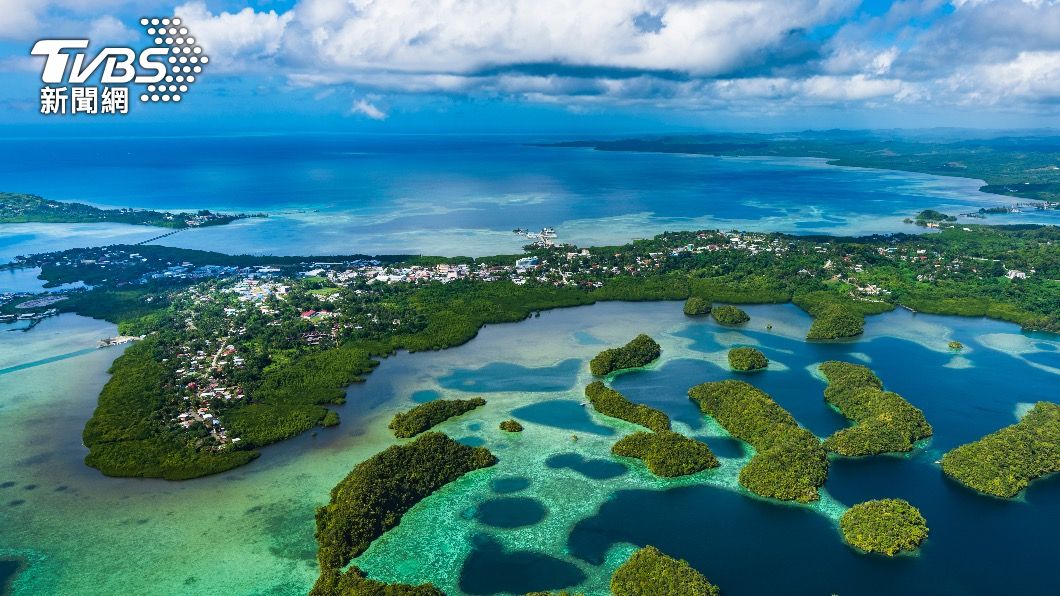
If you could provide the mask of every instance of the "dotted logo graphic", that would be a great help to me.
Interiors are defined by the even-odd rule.
[[[166,58],[167,72],[163,80],[146,86],[146,92],[140,95],[140,102],[179,102],[209,62],[208,56],[203,53],[203,49],[178,17],[159,18],[142,18],[140,22],[157,47],[168,48],[170,55]]]

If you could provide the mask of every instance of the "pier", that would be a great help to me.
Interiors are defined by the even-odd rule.
[[[134,245],[142,245],[168,237],[183,231],[183,227],[182,229],[176,229],[168,232],[149,239],[134,243]]]
[[[101,348],[128,343],[141,339],[143,336],[119,336],[103,339],[98,342],[97,347]]]

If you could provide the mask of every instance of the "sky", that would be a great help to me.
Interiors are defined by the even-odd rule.
[[[233,134],[255,132],[316,131],[386,133],[621,133],[639,131],[778,131],[841,128],[1036,128],[1060,126],[1060,0],[578,0],[181,0],[0,0],[0,123],[7,135],[70,134]],[[154,44],[141,18],[177,16],[211,60],[178,104],[132,101],[128,115],[41,115],[42,58],[29,53],[38,39],[89,39],[88,60],[102,47],[149,48]]]

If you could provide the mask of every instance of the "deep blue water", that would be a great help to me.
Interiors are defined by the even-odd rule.
[[[24,566],[22,561],[15,559],[4,558],[0,560],[0,596],[7,596],[10,592],[10,587],[11,583]]]
[[[462,567],[459,582],[460,591],[469,594],[493,594],[499,592],[520,593],[558,589],[579,583],[584,580],[584,573],[572,564],[544,553],[526,550],[506,551],[501,544],[486,535],[475,536],[474,548]]]
[[[1049,568],[1060,527],[1060,475],[1035,481],[1020,500],[1007,501],[979,495],[946,478],[934,462],[943,452],[1014,422],[1017,404],[1056,399],[1057,376],[1021,363],[1012,355],[978,345],[977,334],[1014,330],[999,323],[978,320],[946,319],[953,324],[954,338],[976,349],[966,355],[974,367],[957,369],[943,367],[952,357],[900,338],[877,336],[851,343],[809,344],[750,329],[743,331],[761,342],[764,353],[789,367],[740,376],[768,393],[816,435],[826,436],[848,423],[823,402],[824,383],[811,376],[805,367],[832,358],[865,364],[851,353],[866,354],[888,390],[893,390],[924,411],[935,432],[927,446],[907,456],[886,455],[860,459],[834,458],[825,488],[839,501],[848,505],[866,500],[888,497],[904,498],[922,510],[932,531],[917,555],[892,558],[860,555],[844,545],[834,524],[802,507],[782,505],[703,485],[661,491],[621,490],[593,516],[579,522],[569,536],[568,547],[575,557],[598,565],[609,547],[617,543],[651,544],[673,556],[684,558],[730,594],[792,593],[819,594],[1054,594]],[[676,420],[699,429],[702,417],[686,395],[687,388],[705,381],[730,378],[732,374],[704,360],[679,359],[656,369],[620,375],[612,385],[632,400],[660,408]],[[709,352],[722,348],[712,339],[713,324],[695,324],[677,334],[693,340],[692,348]],[[1034,359],[1050,366],[1060,365],[1054,342],[1043,343]],[[723,456],[728,448],[711,438],[707,442]]]
[[[571,431],[582,432],[605,436],[610,436],[616,434],[613,428],[596,423],[589,415],[585,407],[581,402],[570,400],[553,400],[536,403],[513,410],[512,414],[516,419]]]
[[[552,366],[534,368],[508,363],[492,363],[478,369],[457,369],[437,380],[443,388],[469,392],[535,391],[540,392],[566,390],[573,386],[582,363],[577,359],[567,359]]]
[[[270,219],[241,222],[230,226],[184,232],[160,241],[168,245],[239,252],[298,254],[327,254],[417,252],[440,254],[494,254],[514,251],[526,241],[511,232],[514,228],[558,227],[560,239],[583,244],[620,242],[670,229],[733,228],[799,232],[854,233],[911,230],[901,219],[926,207],[952,211],[998,203],[998,197],[977,192],[980,181],[828,166],[819,161],[799,159],[733,158],[609,152],[527,146],[538,138],[416,136],[294,135],[249,137],[165,138],[0,139],[0,190],[36,193],[53,199],[86,201],[101,205],[172,209],[206,208],[271,213]],[[151,237],[127,226],[112,226],[105,235],[81,230],[46,239],[56,247],[106,243],[106,238],[138,241]],[[41,230],[22,226],[0,240],[0,258],[41,247]]]

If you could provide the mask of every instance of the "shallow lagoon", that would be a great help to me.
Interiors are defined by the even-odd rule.
[[[226,226],[189,230],[160,240],[166,246],[258,254],[408,254],[478,255],[515,253],[527,240],[512,233],[513,228],[556,227],[562,241],[607,246],[669,230],[718,228],[806,233],[849,234],[923,230],[901,221],[927,207],[955,214],[1013,202],[1009,198],[978,192],[981,180],[832,166],[817,158],[722,158],[710,156],[616,152],[526,146],[538,137],[456,136],[290,135],[210,138],[150,138],[0,139],[0,175],[5,191],[30,191],[52,199],[86,201],[97,205],[162,209],[208,209],[270,213],[270,218],[245,220]],[[157,235],[150,228],[104,224],[49,226],[26,224],[7,228],[0,240],[0,263],[16,255],[71,247],[142,241]],[[1058,222],[1060,211],[989,218],[988,223]]]
[[[497,467],[467,475],[414,508],[399,527],[379,540],[356,562],[375,578],[436,583],[451,594],[562,588],[572,584],[589,593],[602,593],[611,571],[637,546],[649,543],[690,561],[729,594],[779,593],[799,584],[809,593],[876,594],[923,592],[954,594],[1041,593],[1051,577],[1039,564],[1060,529],[1060,482],[1055,477],[1036,482],[1019,501],[1005,502],[971,493],[944,478],[933,463],[942,451],[1015,421],[1022,404],[1055,397],[1060,344],[1055,337],[1022,335],[1014,325],[984,320],[892,313],[870,319],[865,338],[851,343],[803,344],[809,318],[791,305],[748,307],[753,320],[744,330],[723,329],[707,319],[687,320],[678,303],[613,303],[548,312],[522,323],[490,326],[468,345],[441,352],[399,355],[384,362],[365,383],[351,388],[340,426],[266,449],[260,460],[228,474],[184,483],[105,478],[81,463],[80,431],[118,349],[91,350],[95,340],[113,333],[113,325],[69,315],[49,319],[28,334],[0,331],[0,360],[9,371],[0,376],[0,449],[7,455],[0,462],[0,557],[19,557],[29,565],[15,580],[15,593],[305,594],[316,575],[312,509],[326,501],[329,489],[358,462],[395,441],[384,427],[394,412],[430,398],[485,395],[488,405],[440,427],[455,438],[492,448],[501,460]],[[924,448],[909,455],[834,461],[822,504],[809,507],[768,502],[734,489],[737,472],[750,453],[698,414],[684,395],[690,385],[731,375],[719,364],[728,345],[758,344],[774,363],[770,370],[749,376],[819,436],[846,423],[823,403],[823,384],[806,368],[827,358],[845,358],[873,366],[887,385],[924,410],[937,434]],[[581,388],[589,379],[586,362],[604,344],[625,342],[637,330],[658,338],[665,356],[646,370],[618,376],[615,387],[672,415],[677,429],[707,441],[723,461],[720,468],[675,481],[655,479],[637,462],[610,457],[610,446],[633,426],[599,416],[582,406]],[[847,504],[888,496],[907,498],[924,512],[933,533],[918,555],[891,560],[858,555],[843,545],[834,521]],[[496,424],[514,416],[527,428],[520,434],[501,433]],[[950,338],[968,346],[959,356],[945,349]]]

